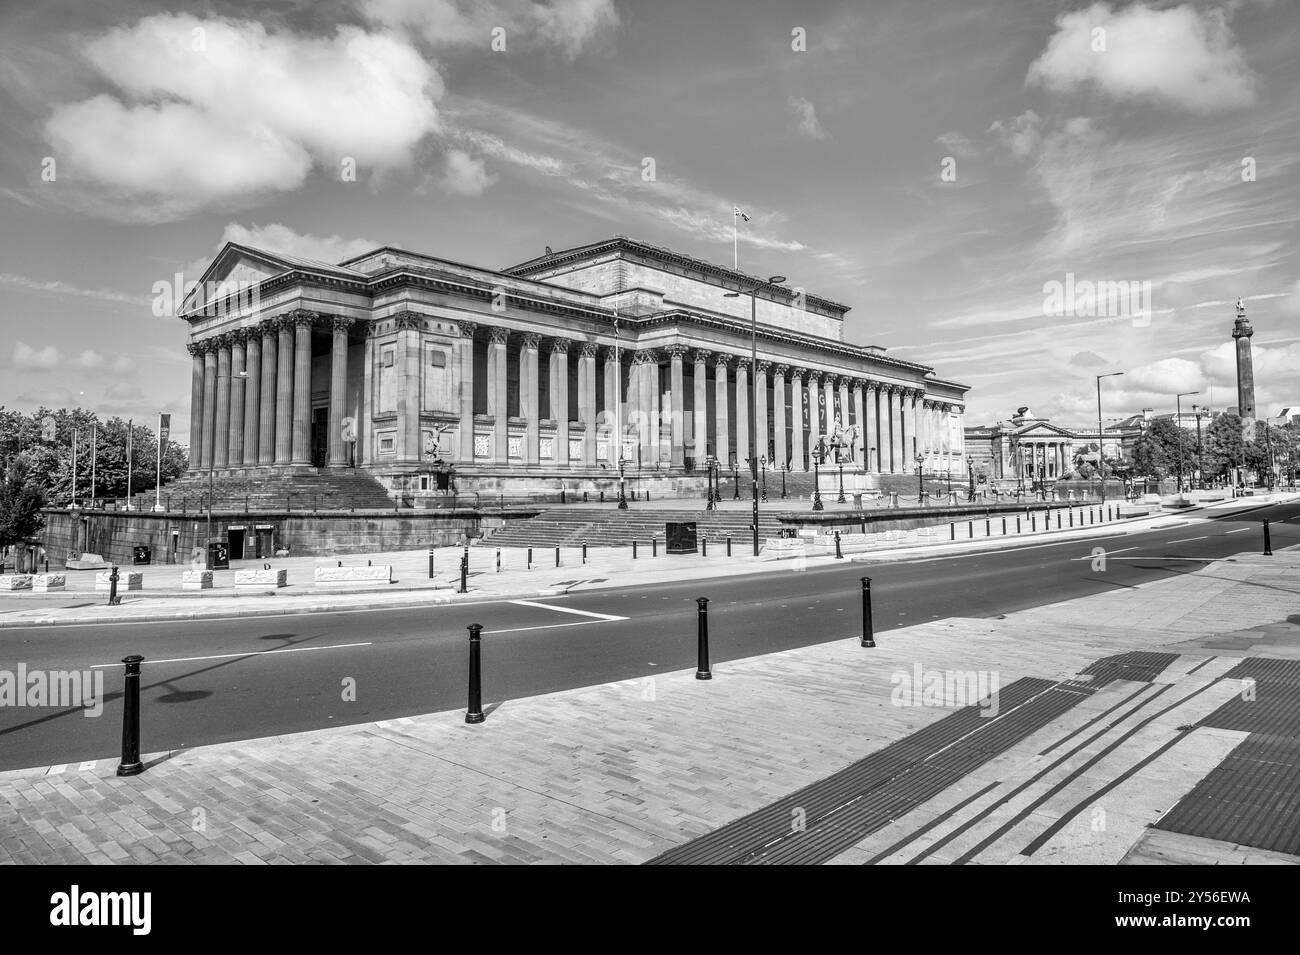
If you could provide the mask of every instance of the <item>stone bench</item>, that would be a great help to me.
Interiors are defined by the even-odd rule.
[[[287,586],[287,569],[245,569],[236,571],[234,580],[236,592],[245,591],[264,591],[270,589],[278,589]]]
[[[33,583],[32,575],[24,574],[9,574],[7,575],[0,575],[0,591],[9,591],[28,590],[32,589]]]
[[[761,552],[761,557],[767,559],[778,559],[790,557],[806,556],[806,544],[805,540],[793,538],[767,538]]]
[[[65,562],[66,568],[70,570],[100,570],[110,567],[109,563],[100,555],[91,553],[82,553],[79,559],[70,559]]]
[[[191,570],[182,572],[181,585],[183,590],[200,590],[213,589],[213,572],[206,570],[195,571]]]
[[[117,588],[118,592],[129,591],[141,591],[143,584],[143,572],[125,572],[119,571],[119,578],[117,582]],[[110,577],[112,571],[101,571],[96,573],[95,588],[96,592],[110,592],[112,587]]]
[[[391,565],[366,566],[319,566],[313,569],[315,586],[379,584],[391,584],[393,581]]]
[[[38,574],[33,577],[32,588],[33,592],[44,593],[62,591],[66,589],[66,576],[62,574]]]

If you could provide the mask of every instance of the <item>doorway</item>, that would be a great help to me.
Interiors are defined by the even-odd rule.
[[[320,468],[326,466],[328,453],[328,407],[313,409],[311,425],[311,440],[310,459],[313,466]]]
[[[273,556],[274,548],[274,529],[270,527],[256,527],[255,532],[254,543],[255,551],[254,556],[259,559],[269,558]]]
[[[230,559],[239,560],[245,559],[245,538],[246,532],[244,527],[229,527],[227,533]]]

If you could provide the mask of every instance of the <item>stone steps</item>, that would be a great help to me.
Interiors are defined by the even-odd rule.
[[[635,511],[551,508],[530,519],[509,523],[491,533],[486,542],[500,546],[529,546],[533,547],[576,546],[584,541],[593,546],[629,545],[633,540],[645,543],[653,539],[664,540],[666,522],[696,522],[698,535],[711,540],[720,540],[728,536],[738,540],[751,535],[749,513],[666,509]],[[777,537],[781,524],[776,518],[760,517],[760,538]]]

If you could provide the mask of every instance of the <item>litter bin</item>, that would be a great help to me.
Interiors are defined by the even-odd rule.
[[[229,547],[227,541],[223,540],[209,541],[207,547],[207,570],[229,570]]]
[[[666,553],[671,554],[688,554],[697,552],[697,522],[666,522],[665,529]]]
[[[150,545],[138,544],[133,546],[133,565],[147,565],[151,564],[151,549]]]

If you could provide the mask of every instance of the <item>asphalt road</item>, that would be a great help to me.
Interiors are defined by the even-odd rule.
[[[484,703],[676,671],[696,664],[696,596],[709,597],[711,653],[714,663],[857,635],[861,628],[860,576],[872,576],[875,631],[953,616],[991,616],[1192,571],[1208,560],[1261,550],[1261,518],[1272,520],[1274,548],[1300,543],[1300,503],[1269,506],[1207,523],[1179,524],[1128,536],[1103,531],[1086,538],[975,554],[872,563],[850,562],[795,572],[590,591],[539,600],[255,618],[0,630],[0,669],[66,670],[102,667],[107,700],[100,718],[86,718],[80,709],[0,707],[0,770],[116,757],[120,743],[122,656],[137,652],[146,658],[142,688],[142,749],[149,752],[394,718],[465,706],[468,624],[483,623]],[[1091,570],[1091,551],[1098,545],[1109,551],[1105,573]],[[542,585],[573,579],[571,571],[560,570]],[[355,686],[355,701],[344,700],[347,683]]]

